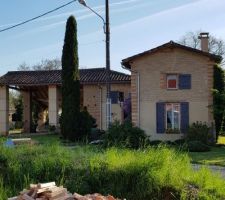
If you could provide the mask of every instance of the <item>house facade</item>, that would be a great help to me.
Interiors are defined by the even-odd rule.
[[[213,66],[220,61],[220,57],[209,53],[207,47],[208,35],[203,35],[202,42],[202,50],[195,49],[178,44],[172,41],[163,45],[131,57],[127,58],[122,61],[122,65],[126,68],[131,71],[131,88],[132,110],[132,122],[144,130],[148,136],[149,135],[151,140],[174,140],[182,138],[190,124],[197,121],[205,122],[210,126],[213,122],[213,116],[211,107],[213,103],[212,91],[213,85]]]
[[[174,140],[182,138],[187,130],[188,126],[194,122],[199,121],[205,122],[210,126],[214,123],[212,111],[213,97],[212,98],[213,78],[213,68],[215,64],[221,61],[221,57],[208,52],[208,34],[203,32],[200,36],[202,50],[191,48],[171,41],[155,48],[122,60],[122,66],[131,72],[131,76],[127,74],[122,73],[111,70],[110,74],[111,88],[112,111],[111,113],[112,121],[118,120],[123,122],[124,118],[123,102],[131,96],[131,117],[134,124],[144,130],[151,140]],[[24,124],[24,132],[31,132],[31,112],[32,102],[36,101],[40,106],[38,125],[38,131],[44,131],[44,124],[47,122],[46,113],[48,116],[49,125],[59,126],[59,117],[61,110],[61,70],[53,70],[51,71],[21,71],[9,72],[0,78],[0,134],[7,134],[8,130],[9,112],[8,98],[9,89],[19,90],[23,96],[24,108],[23,120]],[[81,97],[81,106],[85,106],[89,112],[96,120],[99,129],[106,130],[106,72],[105,68],[96,68],[94,69],[80,69]]]
[[[14,89],[22,93],[24,107],[23,112],[23,121],[24,125],[23,132],[32,132],[31,122],[32,120],[32,102],[36,102],[39,106],[38,123],[37,131],[46,131],[45,125],[48,120],[49,125],[59,127],[59,118],[61,111],[61,104],[62,100],[61,89],[61,70],[53,70],[49,71],[15,71],[9,72],[0,78],[0,135],[7,135],[9,130],[9,89]],[[96,68],[92,69],[80,69],[80,97],[81,107],[86,107],[89,112],[96,120],[98,128],[105,130],[106,128],[106,77],[106,72],[105,68]],[[110,73],[112,105],[112,121],[116,120],[123,121],[124,118],[123,113],[123,101],[130,96],[130,75],[111,70]]]

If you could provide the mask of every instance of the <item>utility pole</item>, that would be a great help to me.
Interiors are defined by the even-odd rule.
[[[104,27],[104,32],[106,37],[105,41],[106,47],[106,56],[105,54],[106,60],[106,129],[108,129],[110,125],[111,121],[111,99],[110,94],[111,89],[110,70],[110,32],[109,13],[109,0],[105,0],[105,19],[94,10],[90,7],[87,5],[85,0],[78,0],[78,2],[82,5],[86,7],[98,16],[103,21]]]
[[[111,102],[110,93],[111,89],[110,78],[110,32],[109,15],[109,0],[105,0],[105,26],[106,44],[106,91],[107,95],[106,106],[106,128],[108,129],[111,122]]]

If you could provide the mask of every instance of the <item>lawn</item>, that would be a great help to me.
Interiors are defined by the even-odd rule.
[[[60,143],[59,136],[59,135],[54,134],[50,134],[48,135],[33,135],[32,134],[31,139],[39,143],[40,144],[49,144]]]
[[[191,161],[195,163],[204,164],[214,165],[225,166],[225,137],[219,137],[218,142],[218,144],[224,144],[224,146],[217,147],[213,147],[212,146],[211,151],[207,152],[190,152],[189,155],[191,157]]]

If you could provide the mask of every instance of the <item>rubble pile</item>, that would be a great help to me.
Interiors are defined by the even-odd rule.
[[[10,198],[7,199],[10,200],[117,200],[119,199],[115,199],[113,196],[107,195],[109,196],[101,196],[103,195],[97,193],[93,194],[88,194],[83,196],[79,194],[75,193],[73,195],[67,191],[67,189],[62,186],[58,187],[56,186],[55,182],[48,182],[50,183],[36,184],[30,184],[30,188],[28,189],[24,189],[23,192],[22,190],[18,196]]]

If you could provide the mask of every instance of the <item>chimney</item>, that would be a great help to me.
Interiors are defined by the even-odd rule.
[[[209,46],[208,48],[209,40],[209,33],[207,32],[204,32],[200,33],[200,34],[198,38],[201,40],[201,50],[205,52],[209,52]]]

